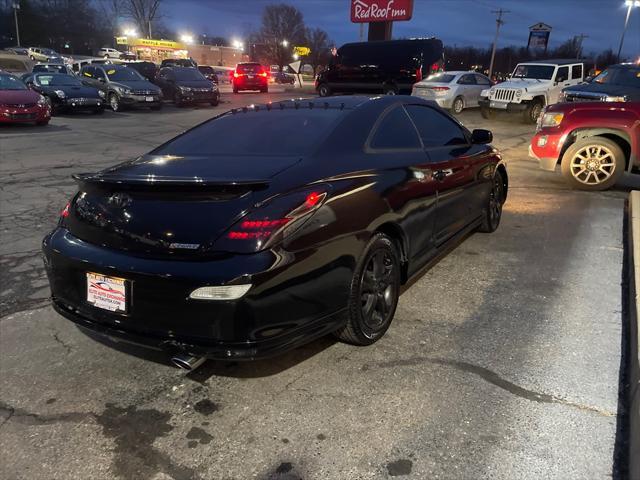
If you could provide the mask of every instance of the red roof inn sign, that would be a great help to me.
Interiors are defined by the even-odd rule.
[[[351,21],[355,23],[381,22],[394,21],[406,21],[411,19],[413,7],[413,0],[351,0]]]

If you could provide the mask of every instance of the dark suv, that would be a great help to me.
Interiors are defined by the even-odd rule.
[[[105,92],[108,103],[114,111],[119,111],[124,107],[147,106],[154,110],[162,109],[162,93],[159,87],[153,84],[140,75],[136,70],[120,65],[84,65],[79,74],[84,82]]]
[[[232,75],[233,93],[237,93],[242,90],[259,90],[262,92],[268,92],[269,72],[260,63],[246,62],[246,63],[238,63]]]
[[[156,78],[156,82],[162,90],[165,97],[173,99],[176,106],[180,106],[186,103],[209,103],[213,106],[217,106],[219,102],[220,96],[218,88],[214,83],[206,79],[198,69],[190,67],[165,67],[161,68]]]
[[[196,62],[190,58],[188,59],[166,59],[162,60],[160,68],[172,66],[185,67],[190,67],[197,68],[198,66]]]
[[[632,64],[619,64],[611,66],[602,72],[589,83],[585,83],[564,89],[559,100],[567,102],[600,101],[617,102],[640,101],[640,65]]]
[[[341,92],[360,93],[410,94],[413,84],[442,68],[444,51],[442,42],[434,38],[428,39],[400,40],[354,43],[345,44],[337,50],[337,54],[331,58],[328,68],[316,76],[316,90],[321,97]]]

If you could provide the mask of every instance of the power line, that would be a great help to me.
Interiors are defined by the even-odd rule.
[[[505,10],[501,8],[498,10],[494,10],[490,12],[497,14],[496,23],[496,32],[493,44],[492,52],[489,70],[488,75],[490,79],[492,76],[493,69],[496,50],[500,27],[505,23],[502,19],[503,15],[510,12],[509,10]]]

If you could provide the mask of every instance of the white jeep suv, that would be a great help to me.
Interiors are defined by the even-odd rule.
[[[119,59],[121,55],[122,52],[113,48],[103,47],[104,48],[100,48],[97,52],[97,57],[102,57],[106,59],[110,58]]]
[[[544,107],[558,102],[559,96],[563,88],[583,83],[585,72],[585,64],[578,60],[542,60],[522,63],[518,64],[509,80],[482,91],[479,103],[481,107],[481,113],[484,118],[492,118],[497,111],[521,114],[525,123],[536,123]]]

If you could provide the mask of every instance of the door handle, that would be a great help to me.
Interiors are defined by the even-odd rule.
[[[433,178],[438,181],[443,182],[446,177],[452,173],[452,169],[447,169],[445,170],[438,170],[433,173]]]

